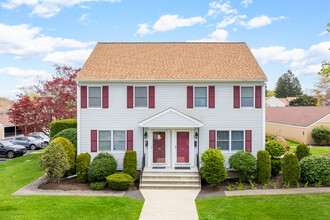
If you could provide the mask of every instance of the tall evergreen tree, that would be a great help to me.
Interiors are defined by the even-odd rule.
[[[296,97],[302,95],[302,89],[299,81],[297,77],[295,77],[293,73],[289,70],[288,69],[287,73],[283,74],[278,80],[276,84],[275,93],[277,98]]]

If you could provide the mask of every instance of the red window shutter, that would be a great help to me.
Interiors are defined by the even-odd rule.
[[[91,152],[97,152],[97,130],[91,130]]]
[[[87,108],[87,86],[81,86],[81,108]]]
[[[155,86],[149,86],[149,108],[155,108]]]
[[[215,149],[215,130],[209,130],[209,148],[211,148]]]
[[[133,130],[127,130],[127,150],[131,150],[132,152],[133,148]]]
[[[255,108],[261,108],[262,106],[262,87],[260,86],[256,86],[255,89]]]
[[[187,108],[193,108],[193,86],[187,86]]]
[[[109,87],[107,86],[102,86],[102,108],[108,108],[109,106],[109,96],[108,98],[109,92]]]
[[[209,108],[215,108],[215,86],[209,86]]]
[[[127,108],[133,108],[133,86],[127,86]]]
[[[234,108],[240,108],[240,86],[234,86]]]
[[[252,131],[250,130],[246,130],[245,133],[245,151],[250,152],[252,151]]]

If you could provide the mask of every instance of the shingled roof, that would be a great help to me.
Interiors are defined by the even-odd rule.
[[[98,43],[77,76],[76,80],[116,80],[121,79],[125,80],[156,79],[231,79],[265,80],[267,79],[265,75],[252,54],[246,43],[190,43]]]

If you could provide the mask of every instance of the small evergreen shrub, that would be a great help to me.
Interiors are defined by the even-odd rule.
[[[65,173],[65,177],[66,176],[74,175],[76,172],[76,150],[72,143],[67,139],[62,137],[58,137],[53,140],[53,142],[57,142],[61,144],[63,147],[66,153],[69,160],[70,166],[70,170],[69,170]]]
[[[93,190],[104,190],[105,186],[106,188],[107,182],[93,182],[91,183],[90,184],[90,188]]]
[[[50,125],[50,139],[51,139],[57,134],[63,130],[70,128],[77,128],[77,119],[63,119],[65,120],[60,120],[51,122]]]
[[[280,142],[273,140],[269,141],[267,141],[265,145],[266,152],[267,151],[268,151],[270,156],[272,157],[270,158],[274,158],[279,157],[285,154],[286,151],[284,145]]]
[[[292,184],[296,185],[299,182],[301,169],[300,166],[299,161],[296,155],[295,155],[291,153],[287,153],[283,158],[282,169],[282,173],[284,181],[287,184]]]
[[[77,129],[75,128],[71,128],[63,130],[55,135],[54,136],[51,140],[51,141],[58,137],[63,137],[67,139],[73,144],[76,149],[77,149]]]
[[[278,176],[281,170],[281,159],[279,158],[271,158],[271,175],[274,176]]]
[[[265,140],[266,142],[272,140],[273,140],[273,138],[271,134],[267,133],[265,135]]]
[[[39,160],[39,164],[48,177],[52,182],[60,182],[60,180],[64,175],[66,171],[70,169],[70,164],[67,156],[62,145],[60,143],[56,142],[51,142],[47,147],[44,153],[40,156]]]
[[[296,149],[295,155],[296,155],[299,161],[304,157],[309,156],[310,156],[310,151],[307,145],[303,144],[299,144]]]
[[[96,182],[105,181],[106,177],[116,172],[117,167],[117,163],[115,159],[111,154],[107,153],[101,153],[97,156],[96,156],[88,168],[88,177],[89,181],[94,182]]]
[[[88,179],[88,174],[87,176],[88,171],[88,167],[90,164],[91,156],[87,153],[83,153],[79,155],[78,155],[76,159],[76,169],[78,182],[83,183],[85,183]]]
[[[233,155],[229,158],[229,163],[232,168],[234,168],[234,170],[238,172],[239,180],[240,182],[245,181],[253,180],[255,177],[255,173],[257,169],[257,162],[254,156],[249,152],[242,151],[238,151]]]
[[[215,186],[221,182],[224,181],[227,175],[227,170],[226,170],[224,165],[225,159],[224,155],[217,149],[208,148],[203,154],[202,153],[201,160],[203,165],[202,166],[200,170],[202,177],[206,179],[206,180],[212,187]]]
[[[126,151],[124,156],[123,165],[123,173],[126,173],[132,176],[132,178],[136,179],[137,171],[137,156],[136,151]]]
[[[322,181],[320,182],[325,182],[330,180],[330,159],[325,157],[319,156],[307,156],[309,157],[305,157],[300,160],[302,180],[306,182],[317,182]]]
[[[330,143],[330,128],[322,125],[313,129],[312,133],[312,137],[315,143],[320,144],[329,145]]]
[[[258,151],[257,154],[257,181],[260,183],[264,184],[268,184],[270,180],[271,174],[271,162],[269,154],[267,151]]]
[[[123,173],[115,173],[117,174],[113,174],[107,177],[106,178],[107,182],[109,183],[109,187],[116,190],[126,190],[131,186],[134,181],[134,180],[129,174]]]

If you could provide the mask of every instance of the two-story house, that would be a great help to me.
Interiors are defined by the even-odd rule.
[[[200,166],[200,156],[206,149],[219,147],[227,159],[233,154],[240,150],[251,151],[255,156],[258,150],[264,150],[265,122],[264,86],[267,79],[251,52],[245,43],[98,43],[76,78],[78,85],[78,153],[88,152],[94,157],[101,152],[108,152],[114,155],[118,163],[118,169],[122,169],[123,156],[126,150],[133,150],[137,152],[138,170],[143,166],[157,168],[167,167],[172,168],[183,168]]]

